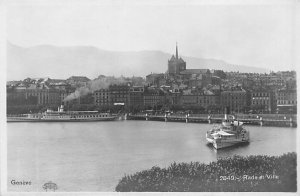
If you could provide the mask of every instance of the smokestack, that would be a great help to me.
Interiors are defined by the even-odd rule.
[[[64,105],[61,105],[60,110],[60,112],[63,112],[64,110]]]
[[[225,108],[225,114],[224,117],[226,121],[228,118],[228,114],[230,114],[230,109],[227,105]]]

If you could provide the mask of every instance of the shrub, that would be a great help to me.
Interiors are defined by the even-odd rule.
[[[186,192],[237,192],[296,192],[296,153],[289,153],[281,156],[276,156],[254,155],[245,157],[239,156],[235,156],[227,158],[218,159],[217,161],[206,164],[197,162],[185,163],[172,163],[168,168],[152,167],[151,169],[142,171],[132,175],[125,175],[119,182],[115,189],[116,191],[123,192]],[[244,177],[248,174],[248,178]]]

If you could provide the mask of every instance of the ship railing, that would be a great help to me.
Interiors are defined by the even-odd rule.
[[[8,114],[7,117],[28,117],[28,114]]]

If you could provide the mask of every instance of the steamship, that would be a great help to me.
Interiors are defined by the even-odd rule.
[[[59,107],[57,111],[55,111],[48,109],[44,112],[43,113],[25,114],[14,116],[7,116],[7,122],[74,122],[95,121],[110,121],[118,119],[118,115],[113,115],[109,113],[100,113],[97,111],[64,111],[64,107],[63,105]]]
[[[243,123],[235,119],[236,118],[232,115],[230,116],[231,120],[227,114],[225,114],[225,117],[220,126],[215,127],[211,130],[207,131],[206,136],[207,141],[213,145],[215,149],[219,149],[232,146],[237,144],[244,143],[248,143],[250,138],[249,133],[243,126]]]

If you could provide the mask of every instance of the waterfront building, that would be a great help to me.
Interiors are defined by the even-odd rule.
[[[109,88],[110,97],[109,95],[110,100],[110,104],[113,105],[125,105],[123,106],[127,107],[128,101],[129,90],[129,86],[124,84],[120,84],[122,85],[110,85]]]
[[[70,93],[75,91],[75,88],[72,88],[71,85],[66,82],[66,80],[58,79],[49,79],[47,83],[48,83],[51,88],[58,90],[59,94],[60,104],[63,105],[64,103],[65,98],[66,98]]]
[[[8,106],[9,105],[59,105],[61,104],[61,97],[60,90],[50,88],[49,86],[45,85],[41,85],[41,86],[33,84],[30,85],[30,86],[25,89],[11,89],[7,91]]]
[[[47,85],[43,84],[31,84],[26,90],[26,100],[27,98],[29,99],[36,98],[36,104],[33,105],[59,105],[61,102],[60,91],[56,89],[54,89]]]
[[[244,112],[245,107],[247,106],[246,101],[246,91],[243,89],[239,87],[235,87],[235,88],[228,89],[221,92],[221,99],[220,97],[222,107],[229,107],[230,111],[233,112],[238,112],[236,113]]]
[[[167,93],[166,96],[166,103],[170,104],[171,105],[179,105],[181,102],[181,96],[182,96],[180,91],[177,89],[173,90],[172,91]]]
[[[11,105],[62,105],[64,100],[71,91],[70,85],[66,84],[65,80],[61,80],[46,78],[37,78],[35,79],[27,78],[17,83],[8,83],[7,90],[7,100],[8,100],[7,104],[10,106]]]
[[[94,104],[98,106],[110,106],[111,104],[110,99],[111,101],[110,96],[109,89],[105,88],[106,89],[101,89],[94,91]]]
[[[181,104],[185,106],[190,105],[197,105],[198,101],[198,98],[197,94],[192,94],[192,93],[190,94],[183,94],[181,97]]]
[[[37,101],[35,100],[30,100],[26,99],[26,91],[27,90],[23,89],[7,88],[6,96],[7,98],[7,106],[25,105],[27,105],[31,103],[31,102],[35,103]]]
[[[181,99],[180,104],[184,106],[194,106],[198,108],[202,108],[207,111],[210,110],[216,110],[220,105],[220,97],[218,94],[214,94],[212,91],[208,90],[199,90],[201,91],[188,89],[186,90],[184,90],[182,95],[180,97]]]
[[[94,105],[94,98],[95,100],[94,95],[94,93],[89,93],[83,96],[81,96],[78,98],[79,104],[84,105],[90,105],[90,106]]]
[[[143,86],[133,86],[129,88],[128,104],[131,109],[136,108],[134,109],[138,109],[139,107],[139,109],[143,108],[144,104],[144,95],[145,87]]]
[[[72,92],[74,91],[62,90],[61,90],[59,91],[60,95],[60,105],[64,105],[65,103],[65,98]]]
[[[144,106],[147,108],[151,108],[156,110],[158,106],[160,106],[164,105],[166,101],[165,99],[165,95],[162,90],[155,88],[146,88],[144,92],[144,97],[143,95],[144,101]]]
[[[277,108],[277,112],[280,113],[297,113],[297,93],[296,89],[281,89],[276,92]]]
[[[198,96],[198,102],[197,104],[202,107],[206,110],[210,109],[211,108],[215,108],[219,106],[220,104],[220,96],[218,94],[214,94],[212,91],[208,90],[203,90],[199,92],[197,96]]]
[[[251,98],[250,96],[251,103],[250,107],[253,111],[254,110],[259,113],[270,113],[274,112],[276,106],[275,97],[275,93],[272,91],[262,90],[262,89],[260,90],[256,90],[251,92]]]

